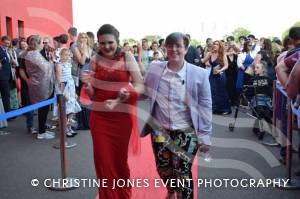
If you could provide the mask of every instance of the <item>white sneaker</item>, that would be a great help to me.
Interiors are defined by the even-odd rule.
[[[45,133],[55,136],[55,132],[49,131],[46,130]]]
[[[45,133],[39,134],[37,135],[37,139],[54,139],[55,137],[55,136],[46,132]]]

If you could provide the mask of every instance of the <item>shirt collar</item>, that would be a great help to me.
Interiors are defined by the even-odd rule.
[[[167,65],[164,71],[163,74],[164,75],[167,73],[171,73],[176,74],[183,80],[185,80],[186,75],[187,63],[185,60],[183,66],[180,70],[181,71],[175,72],[173,71],[168,68],[168,67]]]

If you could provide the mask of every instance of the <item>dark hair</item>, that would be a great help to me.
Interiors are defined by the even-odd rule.
[[[86,33],[90,39],[94,40],[95,36],[93,32],[88,31],[87,33],[86,31]]]
[[[274,53],[272,49],[272,43],[270,39],[264,39],[264,49],[270,59],[273,64],[275,60],[275,56]]]
[[[291,39],[296,40],[300,40],[300,26],[294,26],[296,27],[292,27],[289,31],[289,34],[288,34]]]
[[[188,39],[192,39],[191,38],[190,34],[186,34],[186,36]]]
[[[163,37],[161,40],[160,38],[158,42],[159,44],[160,47],[164,41]]]
[[[243,39],[246,41],[247,40],[246,36],[241,35],[243,36],[239,36],[239,42],[242,38]]]
[[[77,36],[77,28],[73,27],[71,27],[68,29],[68,33],[73,36],[75,36],[73,37]]]
[[[157,44],[158,46],[158,42],[157,41],[153,41],[152,44],[153,46],[153,44]]]
[[[233,41],[234,41],[234,37],[232,36],[228,36],[226,39],[226,41],[230,41],[228,40]]]
[[[288,45],[292,45],[293,44],[291,40],[287,35],[283,40],[283,44],[284,48],[283,48],[282,52],[288,50]]]
[[[18,38],[14,38],[12,41],[12,46],[17,46],[19,42],[19,39]]]
[[[126,41],[123,45],[124,48],[126,45],[129,45],[128,41],[127,43]]]
[[[243,49],[242,51],[248,53],[249,51],[248,50],[248,46],[250,42],[250,40],[246,40],[244,44]]]
[[[212,38],[207,38],[206,41],[206,45],[210,39],[211,41],[212,39]]]
[[[156,52],[153,53],[153,56],[160,54],[156,51]]]
[[[101,26],[97,32],[97,38],[99,38],[99,36],[106,34],[110,34],[114,36],[116,40],[118,45],[119,45],[119,31],[113,26],[109,24],[105,24]]]
[[[251,39],[256,39],[254,35],[253,34],[249,34],[247,37],[248,39],[253,38]]]
[[[61,34],[59,37],[59,42],[62,44],[67,44],[68,40],[68,35],[64,34]]]
[[[281,46],[283,45],[281,40],[279,38],[275,37],[274,37],[272,41],[272,42],[276,43]]]
[[[189,45],[189,41],[188,37],[184,34],[179,32],[174,32],[167,36],[165,43],[166,46],[172,45],[176,43],[179,39],[183,39],[184,44],[186,49],[187,49]]]
[[[145,37],[144,39],[143,37],[142,42],[148,42],[148,41]]]
[[[57,42],[60,42],[60,36],[57,36],[53,37],[53,40]]]
[[[107,34],[113,35],[115,38],[118,46],[115,54],[117,55],[121,55],[122,53],[122,51],[119,45],[120,41],[119,43],[119,35],[120,35],[118,30],[113,26],[110,24],[105,24],[103,25],[99,28],[97,32],[97,37],[99,41],[99,36]],[[101,51],[99,51],[99,54],[101,54]]]
[[[27,44],[27,42],[26,38],[22,37],[19,38],[19,43],[18,43],[19,45],[19,47],[22,42],[26,42]]]
[[[5,40],[11,41],[11,38],[8,36],[6,35],[1,37],[1,41],[7,41]]]

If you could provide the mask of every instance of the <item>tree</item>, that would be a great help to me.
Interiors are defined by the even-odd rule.
[[[242,27],[240,27],[236,28],[232,33],[232,36],[234,36],[236,42],[240,42],[238,40],[240,36],[245,36],[247,37],[250,33],[251,35],[251,31],[248,30]]]
[[[202,45],[201,41],[195,39],[191,39],[190,44],[191,45],[195,47],[199,46],[199,45],[203,46]]]
[[[132,46],[137,44],[136,40],[131,38],[127,38],[129,39],[126,38],[124,40],[123,38],[121,45],[122,45],[126,42],[130,43],[129,44],[129,46]]]
[[[160,38],[161,40],[161,36],[157,35],[148,35],[144,37],[144,38],[148,40],[148,41],[150,45],[153,41],[157,41],[158,42]]]

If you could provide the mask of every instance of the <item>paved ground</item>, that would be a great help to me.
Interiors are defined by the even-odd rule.
[[[32,199],[94,199],[97,193],[96,188],[80,188],[65,192],[52,191],[42,186],[34,187],[31,186],[31,179],[35,178],[41,181],[47,178],[56,178],[60,176],[60,155],[58,150],[52,147],[59,140],[38,140],[29,135],[24,131],[25,127],[24,121],[25,117],[21,116],[14,121],[9,123],[9,128],[3,130],[11,132],[11,134],[0,137],[0,199],[15,199],[19,198]],[[211,151],[211,155],[213,160],[209,163],[204,162],[200,156],[199,160],[198,179],[213,179],[218,187],[220,182],[214,179],[228,179],[271,178],[282,177],[286,175],[286,169],[275,159],[278,155],[278,148],[265,147],[259,143],[252,133],[250,127],[253,121],[245,116],[239,120],[239,124],[243,127],[238,127],[232,132],[228,132],[228,123],[232,121],[231,118],[220,116],[214,116],[214,146]],[[225,199],[229,198],[238,199],[242,198],[245,199],[298,199],[300,195],[300,191],[288,191],[270,187],[268,188],[259,188],[225,187],[223,180],[223,186],[219,188],[204,187],[203,185],[199,186],[198,193],[198,198],[213,199]],[[92,145],[90,135],[88,131],[82,131],[74,138],[70,139],[70,141],[77,143],[78,147],[67,150],[68,170],[69,177],[82,178],[95,178],[92,154]],[[142,110],[146,110],[145,104],[141,102],[140,106]],[[292,164],[296,165],[297,162],[296,155]]]

